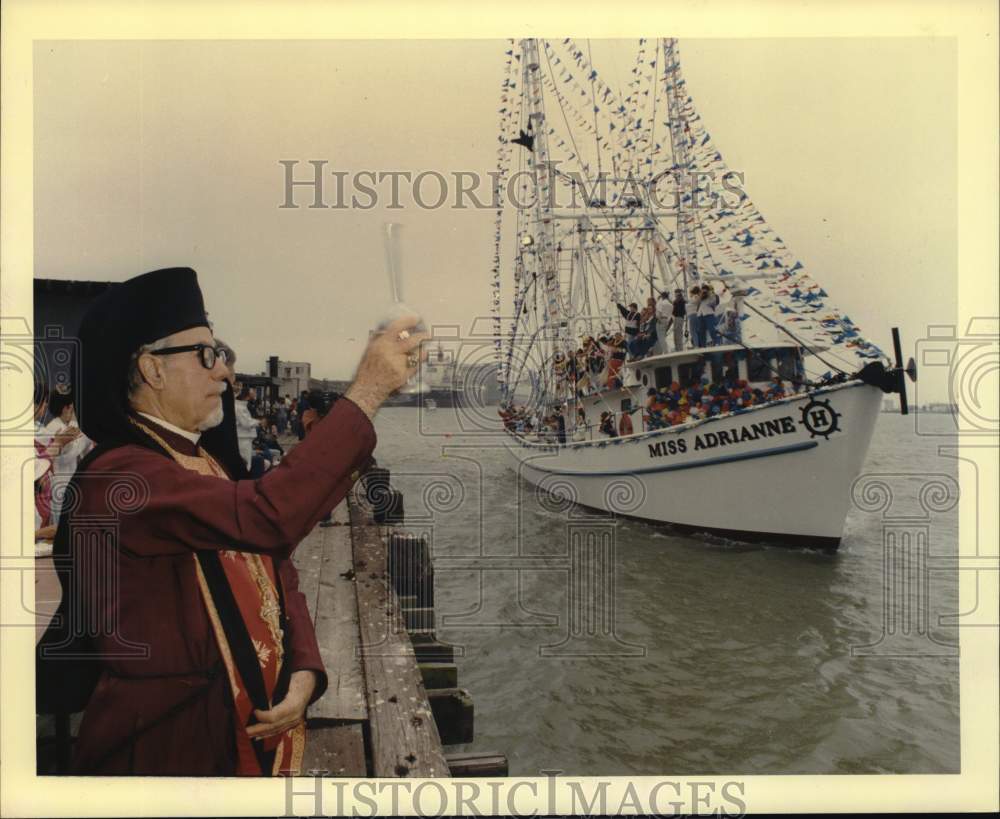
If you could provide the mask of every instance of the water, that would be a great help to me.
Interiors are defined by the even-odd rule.
[[[476,741],[463,749],[507,753],[511,775],[528,776],[555,769],[568,775],[878,773],[957,773],[959,769],[959,672],[956,629],[939,625],[939,617],[959,611],[956,572],[931,571],[926,600],[906,610],[927,617],[926,629],[913,619],[906,635],[884,622],[885,587],[898,588],[899,573],[883,569],[883,515],[925,515],[917,495],[931,473],[956,478],[955,461],[936,454],[941,439],[914,435],[913,416],[880,415],[864,472],[892,474],[893,506],[885,513],[852,508],[838,555],[679,537],[635,521],[579,519],[580,510],[556,509],[506,467],[498,452],[462,432],[454,410],[383,409],[377,418],[379,463],[391,468],[393,484],[404,492],[408,530],[430,534],[435,562],[438,639],[460,647],[459,684],[474,696]],[[570,641],[568,528],[583,525],[614,532],[614,593],[603,613],[615,622],[597,621],[595,637]],[[957,554],[957,508],[930,514],[926,522],[931,561]],[[950,416],[922,417],[921,427],[948,429]]]

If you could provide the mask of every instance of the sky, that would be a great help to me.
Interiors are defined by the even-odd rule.
[[[196,268],[215,331],[237,350],[241,372],[260,372],[268,355],[310,363],[316,377],[350,378],[371,328],[390,304],[382,237],[386,220],[401,222],[400,255],[405,297],[433,325],[456,325],[467,334],[476,316],[489,316],[494,214],[489,209],[419,208],[405,183],[393,210],[388,179],[381,184],[378,207],[310,208],[312,193],[297,189],[298,208],[280,208],[285,201],[285,160],[297,160],[296,178],[311,178],[310,160],[326,160],[325,171],[347,171],[346,199],[353,175],[364,170],[486,174],[495,168],[499,100],[506,40],[122,41],[37,41],[34,68],[35,277],[116,281],[163,266]],[[745,174],[745,187],[770,224],[868,338],[891,350],[889,327],[899,325],[908,356],[929,325],[955,324],[957,288],[956,51],[953,38],[682,39],[678,47],[689,90],[728,166]],[[607,81],[623,83],[632,64],[636,41],[593,41],[593,62]],[[327,175],[323,194],[328,204],[337,202],[333,175]],[[421,188],[425,201],[438,198],[433,176]]]

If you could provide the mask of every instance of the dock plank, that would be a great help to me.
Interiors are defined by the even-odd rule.
[[[378,527],[372,525],[370,515],[358,503],[350,503],[350,510],[361,644],[365,665],[365,680],[371,740],[372,776],[377,777],[449,777],[450,772],[444,757],[441,741],[412,647],[406,632],[398,601],[387,577],[387,548]]]
[[[299,590],[305,597],[311,619],[315,625],[324,537],[324,530],[316,526],[299,544],[293,553],[292,559],[299,577]]]
[[[303,775],[321,775],[347,777],[363,777],[367,776],[362,722],[355,722],[323,725],[317,728],[312,727],[311,719],[301,769]]]
[[[334,511],[332,520],[343,525],[317,528],[323,539],[318,581],[318,599],[315,620],[317,638],[329,681],[328,690],[309,709],[310,719],[315,725],[324,720],[365,720],[368,715],[359,647],[360,639],[357,599],[352,569],[352,541],[347,508],[345,502]]]

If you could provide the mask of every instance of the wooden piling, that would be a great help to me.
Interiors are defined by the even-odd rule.
[[[483,778],[508,776],[508,760],[504,754],[488,753],[474,753],[450,754],[446,755],[452,777],[476,777]]]
[[[396,597],[389,578],[387,548],[372,520],[361,506],[351,504],[351,514],[360,632],[360,648],[364,664],[371,743],[372,775],[378,777],[437,777],[450,776],[438,731]]]

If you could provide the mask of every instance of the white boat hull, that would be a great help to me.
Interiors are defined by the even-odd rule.
[[[746,411],[692,424],[615,439],[559,445],[526,442],[511,433],[508,448],[515,469],[525,479],[540,488],[587,507],[659,523],[672,524],[684,531],[715,533],[735,539],[831,549],[838,547],[850,501],[851,487],[863,464],[884,396],[878,388],[854,382],[799,395]]]

